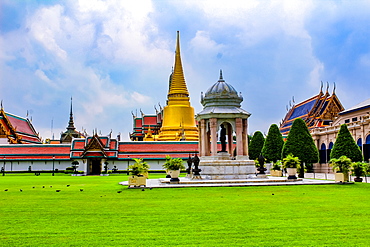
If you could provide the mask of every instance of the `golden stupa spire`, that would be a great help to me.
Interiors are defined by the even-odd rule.
[[[192,141],[198,141],[198,130],[195,122],[194,109],[190,104],[190,99],[186,84],[181,61],[180,50],[179,32],[177,32],[177,36],[175,60],[175,64],[170,78],[167,105],[163,109],[163,117],[162,126],[160,129],[157,140],[160,141],[177,141],[181,140]],[[181,135],[178,133],[184,133]]]
[[[184,94],[185,97],[188,97],[189,95],[187,88],[183,71],[180,52],[180,48],[179,31],[177,31],[177,39],[176,46],[175,63],[174,68],[172,76],[172,80],[170,85],[170,89],[168,95],[169,96],[175,95],[180,96],[177,94]]]

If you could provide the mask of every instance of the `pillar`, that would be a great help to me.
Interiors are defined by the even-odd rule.
[[[210,119],[210,123],[211,141],[211,156],[216,156],[217,154],[217,124],[217,120],[216,118],[212,118]]]
[[[233,132],[232,126],[228,123],[227,126],[227,146],[228,152],[232,157],[233,155],[233,138],[232,140],[233,134],[232,136]]]
[[[237,156],[243,156],[244,149],[243,146],[243,133],[242,126],[243,128],[242,120],[241,118],[237,118],[235,119],[236,131],[236,142]]]
[[[249,120],[246,119],[242,120],[243,124],[243,154],[244,156],[248,156],[248,121]]]
[[[207,141],[208,141],[206,128],[206,124],[204,119],[202,119],[199,124],[200,126],[200,130],[199,147],[200,157],[208,155],[207,154]]]

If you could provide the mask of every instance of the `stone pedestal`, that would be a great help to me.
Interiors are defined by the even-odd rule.
[[[255,177],[260,178],[267,178],[267,175],[265,174],[257,174],[257,176]]]
[[[199,166],[202,170],[201,174],[203,179],[208,179],[212,180],[219,179],[245,179],[249,178],[253,174],[255,174],[255,162],[252,160],[231,160],[230,155],[226,153],[221,152],[216,156],[211,156],[201,157]]]

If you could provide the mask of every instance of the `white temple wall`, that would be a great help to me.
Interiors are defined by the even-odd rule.
[[[30,165],[32,171],[52,171],[53,165],[53,160],[49,160],[45,161],[41,160],[35,161],[27,160],[19,161],[15,161],[5,160],[5,171],[28,171]],[[115,165],[118,170],[127,170],[128,166],[134,164],[136,161],[132,160],[127,161],[125,160],[108,160],[108,170],[112,170]],[[150,167],[150,170],[164,170],[162,166],[166,160],[143,160],[148,163]],[[61,161],[55,160],[54,163],[54,169],[64,170],[68,167],[72,166],[72,160]],[[85,171],[86,167],[82,160],[78,160],[79,164],[78,171]],[[0,159],[0,167],[4,167],[4,161]],[[186,167],[186,160],[184,160],[184,164]]]

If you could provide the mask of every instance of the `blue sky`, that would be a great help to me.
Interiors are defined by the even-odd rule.
[[[329,83],[331,92],[335,81],[337,95],[346,109],[369,98],[370,58],[370,1],[216,1],[127,1],[115,0],[25,1],[1,0],[0,8],[0,98],[6,111],[24,117],[28,111],[35,127],[43,139],[50,138],[54,132],[56,138],[67,128],[69,117],[70,97],[73,97],[75,125],[78,130],[85,129],[90,134],[97,128],[104,136],[111,131],[115,137],[119,132],[124,140],[128,140],[128,134],[132,129],[132,111],[141,110],[148,115],[154,113],[154,105],[165,105],[168,86],[168,78],[174,62],[176,31],[180,31],[183,66],[192,105],[197,113],[201,111],[200,92],[204,92],[218,80],[219,69],[223,70],[224,79],[244,96],[242,108],[250,112],[249,133],[259,130],[266,134],[271,123],[279,123],[286,113],[286,107],[293,96],[297,103],[319,93],[321,81]]]

